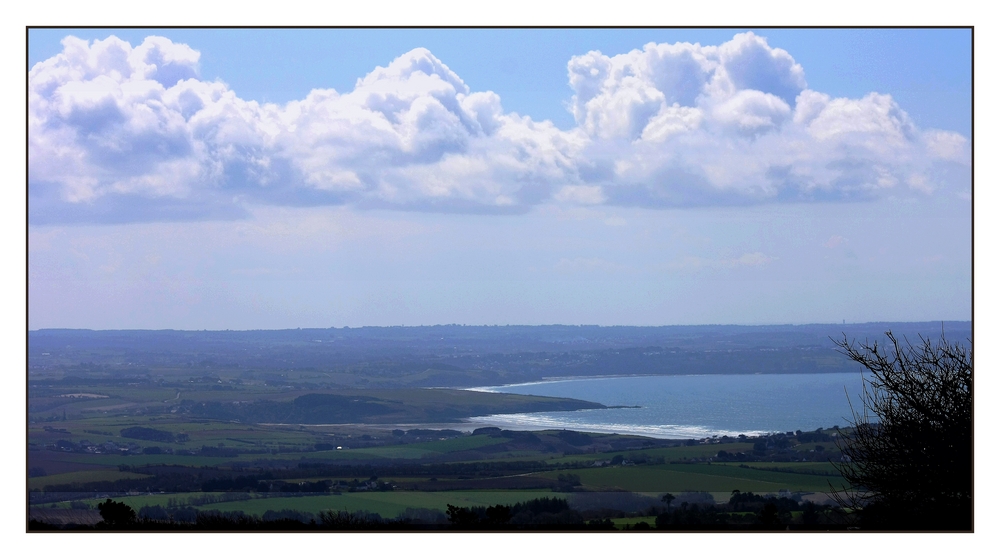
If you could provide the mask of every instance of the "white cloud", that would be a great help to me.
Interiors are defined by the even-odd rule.
[[[779,127],[789,117],[791,110],[787,103],[775,95],[754,90],[743,90],[726,101],[717,105],[714,111],[714,118],[721,123],[733,126],[737,132],[751,135],[766,132]]]
[[[351,92],[315,89],[303,99],[279,106],[240,99],[225,83],[198,78],[199,52],[161,37],[150,37],[137,47],[113,37],[91,43],[67,36],[60,54],[33,67],[29,74],[29,205],[33,222],[162,220],[240,217],[248,204],[385,206],[418,210],[492,212],[522,211],[536,204],[674,206],[838,199],[904,192],[922,195],[943,189],[968,191],[968,173],[943,172],[944,166],[970,167],[969,139],[950,131],[919,130],[889,95],[873,93],[859,99],[836,98],[808,89],[804,69],[784,50],[770,47],[763,37],[746,32],[721,45],[654,44],[612,57],[595,51],[571,58],[567,67],[577,128],[562,131],[549,122],[505,112],[496,92],[472,92],[459,76],[427,50],[418,47],[359,79]]]
[[[769,47],[765,38],[757,36],[752,33],[743,33],[737,35],[730,41],[719,47],[717,51],[722,72],[717,75],[719,82],[728,82],[727,87],[731,91],[758,91],[774,95],[791,103],[806,86],[804,71],[802,67],[796,63],[790,54],[782,49]]]
[[[603,203],[606,199],[599,186],[565,186],[554,194],[553,198],[558,202],[573,203],[584,205],[593,205]]]

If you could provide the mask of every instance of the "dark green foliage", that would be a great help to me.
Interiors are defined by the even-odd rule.
[[[541,441],[535,433],[527,431],[501,430],[501,436],[511,438],[516,443],[536,443]]]
[[[743,517],[733,517],[721,514],[718,508],[713,505],[701,507],[684,502],[678,507],[674,508],[672,512],[664,512],[656,517],[655,524],[657,529],[676,529],[689,530],[694,529],[717,528],[724,526],[730,523],[739,523]]]
[[[558,437],[569,444],[576,446],[583,446],[591,444],[593,442],[591,437],[587,434],[574,431],[562,430],[557,433]]]
[[[781,515],[777,507],[774,503],[767,503],[758,513],[757,518],[757,522],[767,527],[774,528],[787,523],[787,518],[790,518],[790,515]]]
[[[447,503],[447,515],[449,522],[458,527],[470,527],[481,523],[481,517],[474,508],[483,508],[483,517],[485,517],[485,507],[475,507],[471,508],[465,507],[457,507]]]
[[[807,502],[803,508],[803,513],[801,517],[802,523],[805,525],[817,525],[820,521],[820,517],[817,506],[811,502]]]
[[[239,453],[235,448],[215,447],[203,445],[199,451],[198,454],[202,456],[221,457],[236,457]]]
[[[870,371],[861,400],[861,409],[855,409],[852,428],[841,432],[840,450],[851,460],[836,464],[851,488],[837,494],[842,503],[860,511],[859,522],[864,527],[894,530],[972,530],[972,482],[973,460],[972,417],[972,350],[960,344],[950,344],[943,338],[936,344],[922,337],[919,345],[899,341],[888,331],[888,348],[875,342],[859,344],[844,339],[838,343],[844,354]]]
[[[360,512],[355,513],[327,511],[320,514],[318,520],[314,515],[286,509],[279,511],[269,510],[260,517],[239,512],[199,511],[189,507],[171,510],[168,515],[161,507],[143,507],[143,515],[136,519],[134,515],[130,519],[113,523],[106,521],[99,523],[96,527],[82,526],[64,527],[33,520],[29,522],[29,531],[48,531],[62,529],[86,530],[95,528],[145,532],[170,531],[204,531],[221,532],[244,531],[334,531],[382,530],[396,531],[408,529],[408,520],[387,520],[374,513]]]
[[[189,523],[193,524],[197,522],[199,511],[193,507],[187,506],[189,507],[181,507],[171,510],[170,512],[173,522],[178,523]]]
[[[448,523],[447,516],[437,509],[407,507],[403,512],[398,515],[397,520],[404,521],[413,524],[424,524],[431,525]]]
[[[834,440],[832,436],[831,436],[818,430],[815,432],[803,432],[797,433],[795,438],[801,443],[804,444],[815,442],[829,442]]]
[[[558,474],[558,480],[560,483],[564,483],[571,486],[577,486],[581,485],[581,480],[579,475],[573,474]]]
[[[537,527],[570,525],[585,526],[583,518],[579,512],[571,510],[566,500],[546,497],[518,503],[512,506],[497,505],[489,507],[458,507],[448,504],[447,509],[448,520],[455,528],[488,530],[503,527]]]
[[[501,429],[497,427],[483,427],[475,429],[472,433],[474,435],[487,435],[491,436],[500,437],[501,435]]]
[[[332,511],[325,511],[319,514],[321,526],[326,529],[339,530],[393,529],[402,527],[406,525],[406,521],[402,520],[392,520],[384,519],[378,514],[365,512],[349,513],[345,511],[334,512]]]
[[[729,503],[732,510],[737,511],[759,511],[768,505],[773,505],[778,510],[785,512],[799,510],[800,506],[798,502],[787,497],[781,497],[758,495],[751,492],[741,492],[735,489],[732,493]]]
[[[311,522],[315,522],[316,518],[314,514],[288,509],[283,509],[279,511],[267,510],[261,517],[262,522],[268,522],[282,520],[292,520],[306,524]]]
[[[666,493],[661,498],[664,503],[666,503],[668,513],[670,510],[670,505],[676,498],[677,497],[670,493]]]
[[[609,518],[605,518],[601,519],[597,519],[591,520],[586,523],[587,527],[591,529],[602,530],[615,530],[614,522]]]
[[[168,431],[164,431],[151,428],[135,426],[126,428],[120,431],[122,437],[161,442],[171,443],[175,441],[175,435]]]
[[[126,504],[114,501],[109,498],[103,503],[98,503],[98,508],[103,521],[97,526],[115,529],[128,527],[137,521],[137,517],[135,511]]]
[[[145,506],[141,507],[138,513],[138,517],[142,519],[160,521],[170,521],[172,517],[170,513],[165,508],[160,505],[153,506]]]

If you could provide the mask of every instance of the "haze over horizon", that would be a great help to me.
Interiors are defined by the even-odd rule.
[[[750,325],[972,320],[971,96],[971,32],[966,29],[825,30],[809,29],[386,30],[34,29],[29,31],[28,328],[232,330],[447,324]]]
[[[37,332],[41,330],[80,330],[103,331],[151,331],[226,332],[250,332],[314,330],[411,328],[418,329],[449,327],[474,328],[599,328],[605,329],[624,328],[688,328],[711,327],[761,328],[774,327],[801,327],[830,325],[837,326],[866,326],[878,324],[905,324],[909,325],[942,323],[947,324],[971,324],[971,320],[932,320],[928,321],[872,321],[860,323],[835,322],[823,323],[776,323],[746,324],[730,323],[726,324],[716,323],[694,324],[657,324],[641,325],[619,324],[489,324],[461,324],[457,323],[437,324],[339,326],[316,326],[281,328],[251,328],[243,329],[221,328],[217,329],[141,328],[108,328],[104,329],[51,327],[34,329],[29,329],[29,332]]]

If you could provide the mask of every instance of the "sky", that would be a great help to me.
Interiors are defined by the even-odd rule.
[[[28,327],[234,329],[433,324],[756,324],[970,319],[972,311],[971,32],[963,29],[368,29],[288,30],[133,29],[34,29],[28,32]]]

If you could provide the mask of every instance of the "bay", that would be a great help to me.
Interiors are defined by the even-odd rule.
[[[470,418],[469,422],[517,430],[565,429],[603,433],[635,434],[659,438],[683,439],[742,434],[750,435],[801,430],[805,431],[847,425],[852,415],[848,397],[857,408],[862,387],[860,372],[816,374],[689,375],[613,377],[563,379],[512,385],[480,387],[470,390],[572,398],[601,403],[607,406],[637,406],[625,408],[493,415]]]

